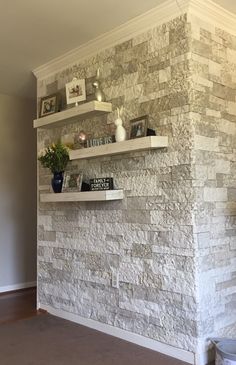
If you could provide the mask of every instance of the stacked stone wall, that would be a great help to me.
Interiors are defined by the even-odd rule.
[[[236,37],[191,16],[184,15],[92,57],[38,82],[38,98],[56,92],[60,92],[65,108],[65,84],[75,76],[86,79],[87,101],[94,98],[92,86],[98,67],[101,71],[103,88],[107,100],[113,104],[113,112],[107,116],[88,118],[77,123],[67,124],[59,128],[38,131],[38,151],[61,137],[68,140],[82,130],[90,136],[97,137],[114,134],[115,108],[124,105],[124,123],[128,132],[130,119],[143,115],[149,115],[149,127],[154,128],[158,134],[168,136],[170,145],[166,149],[132,153],[116,156],[69,162],[68,170],[83,171],[85,178],[113,176],[116,188],[124,188],[125,200],[112,202],[50,204],[40,203],[38,213],[38,298],[40,304],[47,305],[107,324],[196,353],[200,350],[198,344],[209,336],[232,335],[236,328],[235,314],[236,302],[236,122],[235,82],[236,78]],[[51,175],[39,166],[39,190],[49,190]],[[112,273],[119,275],[119,288],[112,288]]]
[[[194,140],[193,163],[195,174],[194,182],[196,193],[194,228],[194,235],[197,248],[198,286],[199,336],[204,339],[210,336],[235,336],[236,326],[236,208],[236,91],[236,37],[214,26],[193,18],[191,23],[193,36],[192,43],[191,69],[193,83],[190,107],[194,125]]]
[[[125,190],[124,201],[91,203],[39,204],[38,223],[39,238],[38,252],[39,302],[139,334],[190,351],[194,351],[197,332],[195,286],[195,252],[193,234],[193,208],[195,200],[192,175],[191,150],[193,146],[193,129],[189,105],[190,71],[190,46],[189,25],[184,15],[97,55],[60,72],[38,83],[38,98],[57,91],[61,92],[63,100],[65,83],[71,80],[73,76],[86,79],[87,99],[93,99],[92,85],[98,66],[101,71],[103,88],[107,101],[112,102],[114,111],[117,106],[124,105],[125,128],[129,129],[129,119],[148,114],[150,127],[156,129],[157,134],[169,136],[169,147],[164,149],[89,160],[72,162],[68,168],[75,171],[83,170],[86,178],[112,176],[116,186]],[[114,112],[107,116],[90,119],[51,130],[41,130],[38,134],[38,146],[39,150],[62,136],[74,135],[82,130],[95,137],[114,134]],[[48,189],[51,175],[40,167],[39,172],[39,189]],[[119,289],[112,288],[111,281],[113,271],[119,274]]]

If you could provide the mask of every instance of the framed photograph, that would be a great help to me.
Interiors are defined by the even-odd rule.
[[[65,192],[81,191],[82,181],[83,176],[82,172],[76,173],[69,172],[65,172],[64,175],[62,191]]]
[[[146,136],[147,132],[148,117],[146,114],[145,116],[139,117],[130,121],[130,139],[138,138]]]
[[[43,117],[48,115],[53,114],[59,111],[59,96],[58,94],[55,94],[41,98],[40,105],[40,117]]]
[[[78,79],[73,79],[72,81],[66,84],[66,94],[67,104],[76,103],[86,100],[85,79],[76,80]]]

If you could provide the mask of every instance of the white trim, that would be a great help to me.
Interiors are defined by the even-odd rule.
[[[28,288],[35,287],[37,283],[36,281],[32,281],[34,282],[29,282],[16,284],[7,286],[4,286],[0,287],[0,293],[2,293],[12,291],[24,289]]]
[[[77,62],[90,57],[99,52],[130,39],[154,27],[169,21],[174,18],[180,15],[182,10],[183,14],[187,9],[189,0],[178,0],[179,8],[175,0],[167,0],[167,1],[139,16],[138,16],[106,33],[64,54],[33,70],[33,72],[37,79],[43,79]]]
[[[236,34],[236,15],[228,11],[211,0],[177,0],[167,0],[167,1],[139,16],[134,18],[118,27],[64,54],[33,70],[33,72],[37,79],[43,79],[78,62],[88,58],[101,51],[132,38],[154,27],[167,22],[175,18],[181,14],[188,13],[200,18],[213,25],[223,29],[233,34]]]
[[[201,338],[199,339],[198,340],[198,344],[196,353],[195,358],[195,365],[206,365],[209,363],[213,362],[215,359],[215,352],[213,347],[212,346],[211,341],[206,338]]]
[[[119,328],[90,319],[84,318],[78,315],[73,314],[60,309],[56,309],[50,306],[45,305],[38,303],[38,309],[42,309],[46,311],[51,314],[59,317],[82,325],[99,331],[107,334],[141,346],[161,353],[172,357],[179,360],[192,364],[194,364],[194,353],[190,352],[156,341],[140,335],[133,333],[127,331]]]
[[[208,354],[209,356],[208,352],[204,352],[196,354],[195,359],[195,365],[206,365],[208,364],[210,360]],[[212,358],[211,360],[213,361],[214,359]]]
[[[189,0],[189,13],[214,26],[222,29],[232,34],[236,34],[236,14],[229,11],[211,0]],[[190,20],[191,22],[191,17]]]

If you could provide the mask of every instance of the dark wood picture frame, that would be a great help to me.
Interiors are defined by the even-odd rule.
[[[130,139],[132,139],[144,137],[147,135],[148,117],[148,115],[146,115],[130,120]]]
[[[59,95],[57,94],[54,94],[41,98],[40,103],[40,112],[39,114],[40,118],[49,115],[53,114],[59,111]]]

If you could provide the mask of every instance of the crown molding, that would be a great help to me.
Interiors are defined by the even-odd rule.
[[[190,21],[192,15],[201,19],[213,25],[223,29],[232,34],[236,34],[236,15],[228,11],[211,0],[168,0],[158,6],[110,31],[64,54],[33,70],[34,74],[38,80],[42,80],[80,61],[95,55],[99,52],[130,39],[154,27],[167,22],[186,12],[190,17]]]
[[[64,54],[33,70],[33,72],[37,79],[43,79],[65,68],[78,62],[78,60],[82,60],[91,57],[99,52],[130,39],[154,27],[164,23],[186,12],[189,4],[189,0],[178,0],[178,5],[176,0],[168,0],[158,6],[139,16],[138,16],[108,32],[103,34],[84,44]]]
[[[199,18],[204,21],[209,23],[228,32],[233,35],[236,35],[236,14],[233,13],[227,10],[213,1],[211,0],[190,0],[189,5],[188,14],[193,15]]]

